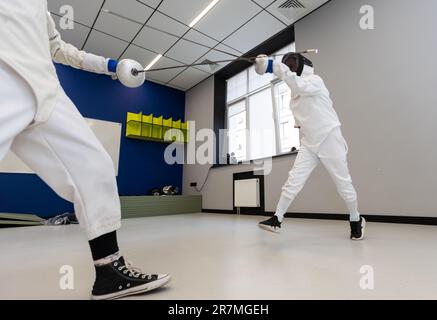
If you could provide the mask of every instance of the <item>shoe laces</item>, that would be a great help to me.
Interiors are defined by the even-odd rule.
[[[120,272],[123,272],[123,274],[129,274],[130,277],[139,278],[150,280],[152,279],[152,275],[148,275],[144,273],[143,272],[142,270],[138,268],[133,266],[132,262],[126,260],[125,263],[125,265],[121,265],[118,269]]]

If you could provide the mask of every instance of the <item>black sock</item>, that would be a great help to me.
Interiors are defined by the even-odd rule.
[[[119,250],[117,240],[116,231],[114,231],[103,235],[90,241],[89,242],[92,254],[93,260],[96,261],[117,253]]]

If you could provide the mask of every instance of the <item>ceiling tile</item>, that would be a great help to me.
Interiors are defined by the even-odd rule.
[[[214,38],[221,41],[232,33],[262,10],[258,5],[249,0],[222,0],[195,26],[197,30],[209,35]]]
[[[243,55],[243,52],[238,51],[234,48],[231,48],[223,43],[222,43],[218,45],[217,44],[216,48],[223,51],[227,52],[232,53],[239,56]]]
[[[107,9],[115,13],[119,14],[128,18],[136,21],[140,23],[145,23],[150,16],[154,11],[150,8],[143,5],[135,0],[124,0],[122,1],[118,0],[106,0],[105,5],[104,3],[103,9]]]
[[[210,76],[210,74],[200,71],[194,68],[189,68],[178,76],[178,77],[171,81],[170,84],[184,89],[187,90],[191,88],[203,80]]]
[[[179,37],[183,35],[190,28],[158,12],[155,12],[152,17],[147,24],[151,26],[170,33]]]
[[[136,60],[145,67],[150,63],[156,58],[156,53],[141,48],[131,44],[122,57],[124,59],[126,58]],[[174,69],[155,72],[146,72],[146,79],[161,83],[165,83],[171,80],[183,70],[183,68],[177,68],[179,69]],[[170,67],[182,65],[182,63],[172,60],[166,57],[162,57],[151,69]]]
[[[178,40],[178,38],[164,33],[147,27],[146,25],[134,40],[133,43],[134,43],[152,51],[163,54]]]
[[[136,46],[134,45],[130,45],[124,53],[121,58],[122,59],[131,59],[135,60],[140,63],[143,67],[145,67],[156,57],[156,53],[152,52]]]
[[[264,8],[265,8],[271,4],[273,4],[271,3],[275,0],[252,0],[262,6]],[[284,1],[286,0],[282,0]]]
[[[81,49],[87,36],[91,28],[85,27],[77,23],[74,24],[74,29],[68,29],[64,30],[60,28],[59,29],[59,24],[60,18],[52,13],[52,17],[55,22],[57,28],[61,35],[62,40],[73,45],[74,46]]]
[[[86,51],[94,54],[103,56],[107,58],[118,58],[127,45],[127,43],[115,38],[95,30],[92,30],[84,49]]]
[[[235,33],[230,37],[223,42],[228,45],[236,48],[243,52],[247,52],[249,51],[279,32],[286,27],[286,26],[266,12],[264,11]],[[263,28],[259,28],[260,25]]]
[[[65,5],[69,5],[73,8],[74,12],[74,20],[84,24],[87,26],[91,27],[95,19],[99,12],[101,6],[104,0],[82,0],[68,1],[67,4],[65,0],[48,0],[47,2],[49,11],[59,15],[63,15],[60,12],[60,8]]]
[[[234,50],[227,48],[229,47],[224,47],[216,46],[211,49],[211,52],[226,56],[226,59],[235,59],[241,56],[242,54]]]
[[[212,47],[216,46],[218,43],[218,41],[214,41],[216,40],[210,38],[195,30],[191,29],[190,30],[184,37],[184,39],[187,39],[195,42],[205,46]]]
[[[165,82],[160,82],[162,81],[152,79],[150,78],[146,75],[146,81],[152,82],[155,83],[162,85],[166,86],[164,85],[166,85]]]
[[[184,69],[182,68],[176,68],[178,69],[163,70],[165,71],[150,72],[146,73],[146,78],[148,79],[157,80],[161,82],[166,83],[172,79],[177,75]],[[163,57],[151,68],[153,69],[157,68],[161,68],[177,66],[181,65],[181,63],[175,61],[165,57]]]
[[[142,3],[152,7],[155,8],[160,4],[161,0],[136,0],[137,2],[141,4]]]
[[[200,63],[204,61],[204,60],[215,61],[228,60],[235,59],[235,57],[229,55],[214,51],[210,51],[204,56],[199,59],[196,63]],[[198,66],[195,68],[197,68],[209,73],[214,73],[230,63],[232,62],[224,62],[226,63],[221,63],[214,67],[211,67],[207,65],[203,66]]]
[[[160,11],[171,16],[184,23],[188,26],[211,2],[211,0],[181,1],[183,0],[164,0],[164,1],[159,8],[159,12]]]
[[[146,81],[158,84],[175,89],[182,91],[186,91],[186,89],[181,88],[174,85],[162,82],[158,80],[152,79],[147,78]]]
[[[294,24],[297,21],[309,13],[328,1],[329,0],[299,0],[307,8],[292,8],[288,9],[288,13],[289,17],[286,16],[283,11],[279,10],[278,7],[286,1],[284,0],[276,0],[273,4],[269,6],[267,10],[279,19],[288,25]]]
[[[113,15],[103,12],[101,12],[98,18],[94,27],[97,30],[113,35],[129,42],[131,41],[142,26],[142,25],[135,23],[117,16]]]
[[[208,51],[209,49],[189,42],[182,39],[171,49],[167,52],[167,56],[176,60],[181,61],[187,64],[191,64]]]

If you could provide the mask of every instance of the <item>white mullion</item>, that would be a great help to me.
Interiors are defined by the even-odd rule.
[[[245,99],[246,119],[246,135],[245,133],[246,141],[246,156],[245,161],[250,160],[250,150],[251,152],[250,143],[250,130],[251,126],[250,121],[250,115],[249,94],[249,87],[250,89],[249,80],[250,80],[249,73],[249,68],[247,68],[246,71],[246,92]]]
[[[250,110],[249,97],[248,95],[245,99],[246,117],[246,135],[245,133],[246,141],[246,157],[245,161],[250,160],[250,152],[251,150],[250,145],[250,127],[251,129],[250,120]]]

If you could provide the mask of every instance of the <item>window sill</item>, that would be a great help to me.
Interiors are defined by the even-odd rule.
[[[268,158],[264,158],[264,159],[251,160],[250,162],[240,162],[236,164],[216,164],[211,167],[211,169],[215,169],[219,168],[236,166],[245,165],[250,165],[255,164],[255,160],[256,162],[261,161],[266,159]],[[273,160],[276,159],[290,156],[294,156],[297,155],[299,151],[294,151],[292,152],[286,153],[272,157]]]

